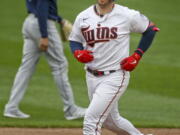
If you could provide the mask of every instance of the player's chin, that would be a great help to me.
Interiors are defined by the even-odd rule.
[[[100,6],[104,6],[106,4],[106,0],[98,0],[99,7]]]
[[[108,4],[111,4],[112,2],[112,0],[98,0],[98,4],[101,8],[105,8],[110,5]]]
[[[103,3],[107,0],[97,0],[99,4],[100,3]]]

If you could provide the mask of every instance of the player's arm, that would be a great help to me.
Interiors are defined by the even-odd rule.
[[[82,63],[86,63],[91,62],[94,58],[92,54],[92,51],[86,50],[84,50],[83,45],[81,43],[74,41],[70,41],[70,46],[71,50],[74,55],[74,56],[78,61]]]
[[[69,37],[70,45],[71,50],[74,55],[74,56],[79,62],[83,63],[87,63],[93,61],[94,58],[92,52],[88,50],[87,50],[84,48],[82,43],[84,42],[84,39],[82,34],[80,25],[82,20],[83,20],[82,17],[78,16],[77,16],[73,25],[73,27],[71,33]]]
[[[139,54],[141,56],[145,53],[143,52],[147,52],[146,51],[150,46],[151,45],[157,31],[158,33],[159,29],[159,28],[155,26],[156,25],[152,22],[151,21],[147,29],[142,35],[142,37],[138,46],[137,50],[135,52]]]
[[[126,58],[121,61],[121,68],[127,71],[132,71],[137,65],[139,61],[143,55],[147,50],[150,46],[151,45],[157,31],[159,31],[159,28],[156,27],[154,23],[150,22],[148,27],[144,33],[142,33],[142,37],[139,43],[138,47],[132,55]]]
[[[48,47],[48,38],[47,25],[48,15],[49,5],[48,0],[37,0],[37,5],[36,10],[37,8],[37,13],[36,15],[38,19],[39,27],[41,35],[40,44],[40,48],[42,51],[46,51]]]

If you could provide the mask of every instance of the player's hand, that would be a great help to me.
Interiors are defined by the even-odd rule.
[[[127,71],[131,71],[135,69],[135,68],[139,62],[139,61],[141,58],[141,56],[137,53],[136,52],[130,56],[125,58],[125,59],[122,60],[120,64],[122,69]]]
[[[40,41],[40,46],[39,46],[41,51],[47,51],[48,47],[49,40],[47,39],[49,38],[41,38]]]
[[[74,52],[74,56],[79,62],[84,63],[86,63],[91,62],[94,58],[95,57],[91,54],[94,52],[87,50],[77,50]]]

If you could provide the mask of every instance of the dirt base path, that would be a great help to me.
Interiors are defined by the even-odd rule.
[[[78,128],[0,128],[0,135],[82,135],[82,129]],[[150,133],[156,135],[180,135],[180,129],[176,129],[158,128],[140,128],[141,131],[145,134]],[[105,129],[102,130],[102,135],[115,135],[115,134]],[[127,134],[123,132],[119,135],[127,135]]]

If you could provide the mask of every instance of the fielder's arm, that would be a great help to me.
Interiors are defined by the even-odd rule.
[[[38,2],[37,5],[37,13],[36,15],[38,19],[39,28],[41,35],[39,46],[40,50],[43,51],[47,51],[48,47],[48,41],[49,43],[48,38],[47,26],[48,14],[48,7],[49,9],[48,4],[48,2],[46,1],[36,1]]]

